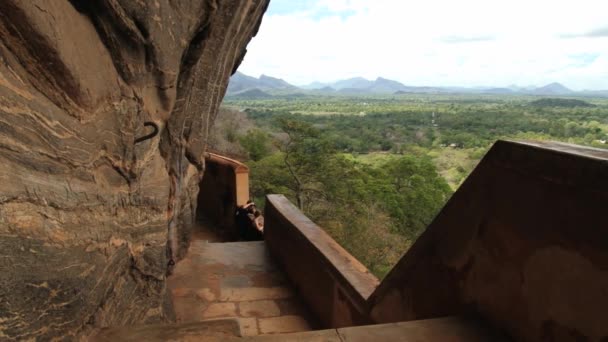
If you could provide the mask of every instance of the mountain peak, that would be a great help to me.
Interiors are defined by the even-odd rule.
[[[229,84],[227,93],[232,94],[241,93],[246,91],[255,89],[259,92],[278,90],[294,90],[298,88],[281,79],[262,74],[259,78],[249,76],[237,71],[231,78]],[[252,94],[259,97],[260,93],[254,93]]]
[[[301,87],[294,86],[282,79],[263,74],[258,77],[252,77],[237,71],[231,78],[227,93],[232,95],[256,88],[258,93],[253,92],[245,95],[262,97],[261,90],[269,95],[290,94],[300,90],[314,90],[318,92],[334,93],[357,94],[430,93],[458,93],[475,94],[479,93],[502,94],[556,95],[555,96],[581,93],[570,89],[558,82],[549,83],[543,86],[519,86],[513,83],[507,87],[451,87],[407,86],[397,81],[379,76],[372,80],[359,76],[332,82],[320,82],[316,81]],[[596,91],[591,93],[606,96],[606,92]]]
[[[277,80],[280,78],[277,78],[263,74],[261,74],[259,78],[260,80],[269,79],[273,80]]]
[[[549,84],[544,87],[550,87],[564,89],[570,90],[570,89],[566,87],[562,84],[557,82],[553,82]]]
[[[354,77],[346,79],[346,81],[369,81],[369,80],[363,77],[357,76],[359,77]]]
[[[565,94],[570,93],[573,91],[572,90],[557,82],[554,82],[535,89],[534,91],[535,93],[544,94]]]

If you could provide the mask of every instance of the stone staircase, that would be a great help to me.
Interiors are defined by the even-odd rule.
[[[168,280],[167,285],[172,297],[177,320],[176,324],[130,326],[102,329],[90,339],[98,342],[131,341],[277,341],[431,341],[505,341],[474,319],[455,317],[333,329],[313,330],[319,326],[281,271],[274,264],[263,241],[255,242],[222,242],[211,234],[194,234],[187,256],[177,264],[173,274]]]
[[[238,322],[242,336],[252,336],[263,334],[289,333],[312,330],[316,325],[312,317],[285,277],[275,266],[270,257],[263,241],[255,242],[240,242],[210,243],[205,240],[192,240],[187,256],[177,264],[173,275],[168,278],[168,289],[172,294],[177,323],[187,323],[230,318]]]
[[[169,280],[179,321],[174,325],[128,327],[102,330],[95,338],[100,341],[170,340],[245,341],[506,341],[505,335],[523,341],[606,340],[605,310],[607,305],[606,275],[601,266],[608,264],[606,255],[605,204],[608,199],[608,152],[602,150],[549,142],[520,142],[498,141],[420,237],[382,282],[375,281],[366,268],[282,195],[267,195],[265,210],[265,242],[220,244],[205,242],[204,234],[194,240],[189,256],[177,266],[176,275]],[[267,248],[297,288],[293,289],[269,258]],[[303,299],[314,312],[314,321],[301,303]],[[227,169],[223,182],[238,174]],[[347,326],[325,330],[314,328]],[[468,313],[481,317],[462,317]]]

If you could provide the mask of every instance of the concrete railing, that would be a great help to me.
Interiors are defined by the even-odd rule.
[[[205,160],[205,172],[201,181],[197,207],[197,216],[203,216],[207,219],[211,220],[217,227],[235,233],[235,213],[237,206],[245,204],[249,198],[249,169],[245,164],[230,158],[212,153],[207,153]]]
[[[282,266],[305,300],[326,327],[406,321],[454,315],[474,314],[517,340],[527,341],[554,340],[607,340],[608,276],[608,151],[558,143],[532,143],[498,141],[491,149],[422,235],[380,284],[365,268],[321,229],[307,218],[283,196],[269,194],[265,214],[267,243],[271,253]]]
[[[267,195],[265,211],[265,241],[274,260],[280,264],[302,297],[324,327],[341,327],[366,324],[371,323],[368,314],[367,299],[378,285],[378,279],[373,275],[366,268],[335,241],[322,229],[310,220],[282,195]]]

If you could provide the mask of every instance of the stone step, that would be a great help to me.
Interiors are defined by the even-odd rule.
[[[446,342],[506,342],[511,340],[501,334],[489,328],[484,324],[474,319],[453,316],[442,318],[404,322],[333,329],[322,330],[285,334],[232,338],[226,341],[241,342],[278,342],[285,341],[302,342],[306,341],[325,342],[382,342],[386,341],[419,342],[433,342],[437,341]]]
[[[173,302],[178,323],[192,322],[210,319],[231,318],[238,320],[243,335],[248,336],[272,333],[285,333],[305,331],[315,328],[314,318],[293,289],[281,270],[277,268],[269,254],[264,242],[242,242],[210,243],[203,240],[194,239],[185,258],[176,264],[173,275],[169,277],[167,283]]]
[[[251,336],[243,336],[237,319],[227,319],[165,325],[148,325],[103,329],[90,340],[94,342],[117,342],[144,341],[148,342],[165,341],[197,341],[258,342],[280,342],[284,341],[303,342],[366,342],[370,341],[381,342],[401,341],[406,342],[432,342],[436,341],[449,342],[505,342],[510,341],[506,337],[474,319],[453,316],[434,319],[333,329],[310,331],[294,333]]]
[[[97,342],[136,342],[144,341],[148,342],[173,341],[207,341],[211,342],[235,339],[239,340],[241,335],[239,323],[236,319],[222,319],[218,320],[212,320],[175,324],[142,325],[105,328],[100,330],[91,337],[88,341]]]

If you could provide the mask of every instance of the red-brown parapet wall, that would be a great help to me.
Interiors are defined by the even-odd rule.
[[[378,323],[405,321],[474,312],[518,341],[564,341],[569,340],[604,341],[608,336],[608,151],[565,144],[498,141],[492,148],[427,229],[388,275],[369,300],[372,307],[371,318]]]
[[[235,159],[222,155],[214,153],[207,152],[205,156],[205,161],[208,163],[212,163],[222,165],[229,168],[233,170],[235,174],[248,173],[249,169],[247,165]]]
[[[273,257],[282,267],[310,308],[324,327],[330,328],[369,324],[367,299],[379,284],[378,279],[368,271],[366,267],[351,255],[323,230],[309,219],[282,195],[267,195],[265,211],[265,241]]]
[[[201,181],[197,207],[197,216],[203,216],[221,228],[230,231],[234,230],[235,235],[235,213],[237,206],[245,204],[249,199],[249,168],[244,164],[236,160],[220,155],[212,153],[207,153],[205,157],[205,172]]]
[[[271,252],[323,324],[328,327],[407,321],[448,316],[472,314],[517,341],[608,340],[608,151],[560,143],[497,141],[491,149],[422,235],[381,283],[360,263],[281,195],[268,195],[266,210],[266,241]]]

